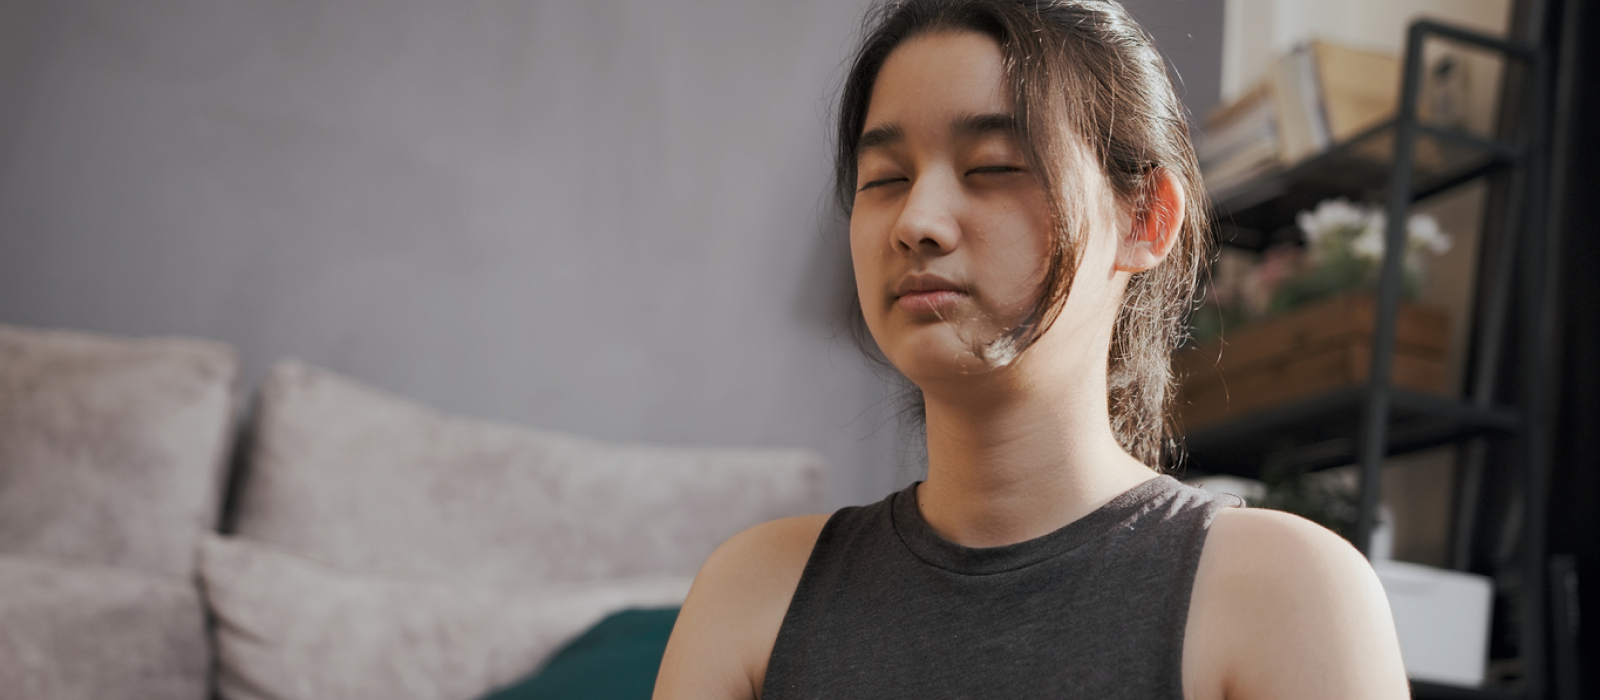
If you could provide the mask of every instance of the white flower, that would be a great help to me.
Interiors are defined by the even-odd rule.
[[[1375,221],[1370,221],[1350,244],[1351,251],[1355,256],[1375,261],[1380,260],[1383,256],[1385,244],[1381,213]]]
[[[1296,218],[1296,223],[1305,235],[1306,242],[1313,248],[1326,236],[1342,229],[1363,227],[1367,223],[1369,212],[1366,208],[1351,203],[1348,199],[1341,197],[1320,202],[1313,211],[1301,211]]]
[[[1306,256],[1311,268],[1316,269],[1328,264],[1345,265],[1347,261],[1356,263],[1356,272],[1348,270],[1336,273],[1364,275],[1371,281],[1385,256],[1388,233],[1386,211],[1381,205],[1351,202],[1343,197],[1320,202],[1312,211],[1300,211],[1295,220],[1304,235]],[[1431,216],[1420,214],[1406,218],[1406,239],[1401,255],[1408,288],[1416,291],[1426,276],[1427,259],[1448,252],[1452,246],[1452,239]],[[1250,290],[1242,290],[1247,302]]]
[[[1437,222],[1431,215],[1413,215],[1408,222],[1408,248],[1415,250],[1419,249],[1428,251],[1435,255],[1442,255],[1448,252],[1452,246],[1452,237],[1441,230]]]

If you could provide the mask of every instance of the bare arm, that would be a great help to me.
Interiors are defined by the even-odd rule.
[[[1297,516],[1264,509],[1226,509],[1213,523],[1196,578],[1184,654],[1185,696],[1191,700],[1347,699],[1406,700],[1410,695],[1388,601],[1370,564],[1340,536]]]
[[[829,516],[817,515],[776,520],[748,529],[721,545],[702,566],[679,616],[666,649],[653,695],[655,700],[745,700],[758,697],[775,638],[819,532]]]

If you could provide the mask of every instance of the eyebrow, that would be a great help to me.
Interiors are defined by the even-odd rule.
[[[886,148],[904,141],[904,132],[899,126],[891,124],[875,127],[862,133],[856,144],[856,152],[860,154],[875,149]]]
[[[999,133],[1015,136],[1018,132],[1016,119],[1012,114],[1000,113],[966,115],[956,121],[953,129],[957,136],[984,136]]]
[[[952,125],[952,132],[959,137],[984,136],[999,133],[1015,136],[1017,132],[1017,121],[1013,115],[1004,113],[967,114],[956,119]],[[856,144],[856,154],[861,154],[873,149],[887,148],[903,141],[905,137],[903,129],[897,125],[889,124],[872,128],[862,133]]]

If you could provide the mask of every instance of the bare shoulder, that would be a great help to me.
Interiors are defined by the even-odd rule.
[[[1194,700],[1249,700],[1257,698],[1410,698],[1388,601],[1370,565],[1347,541],[1325,528],[1297,516],[1273,510],[1229,508],[1219,512],[1208,533],[1194,585],[1184,651],[1185,696]]]
[[[658,700],[681,698],[747,699],[757,697],[774,641],[816,539],[830,516],[823,514],[774,520],[745,530],[719,546],[702,566],[672,632],[658,677],[654,697]]]

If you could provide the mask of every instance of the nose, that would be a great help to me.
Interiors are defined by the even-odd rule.
[[[903,252],[930,255],[941,255],[953,251],[959,244],[961,237],[959,214],[962,205],[960,189],[952,178],[939,173],[924,173],[913,184],[902,209],[895,222],[893,236],[895,248]]]

